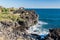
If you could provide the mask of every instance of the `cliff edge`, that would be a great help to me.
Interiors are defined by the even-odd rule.
[[[30,40],[32,39],[28,37],[27,34],[29,34],[25,31],[27,30],[32,26],[36,24],[38,20],[38,15],[34,12],[36,11],[30,10],[29,10],[22,8],[20,8],[16,10],[11,11],[13,12],[11,13],[7,11],[8,12],[3,11],[5,12],[0,12],[0,40]],[[26,37],[23,36],[26,34]],[[7,9],[6,8],[6,10],[7,10]]]

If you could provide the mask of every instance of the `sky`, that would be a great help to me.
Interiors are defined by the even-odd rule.
[[[0,6],[9,7],[14,7],[18,8],[19,7],[32,8],[60,8],[60,0],[0,0]]]

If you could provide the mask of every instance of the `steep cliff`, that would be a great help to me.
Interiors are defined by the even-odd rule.
[[[19,9],[13,12],[15,14],[20,16],[20,18],[21,18],[25,21],[18,21],[18,23],[22,26],[27,28],[27,29],[33,25],[37,23],[38,19],[38,15],[34,12],[36,11],[31,10],[27,10],[23,8],[24,9],[19,8]]]
[[[36,11],[31,10],[27,10],[23,8],[19,8],[19,9],[14,11],[12,14],[8,13],[7,14],[5,13],[0,13],[0,40],[26,40],[24,39],[29,40],[30,39],[31,40],[31,38],[30,38],[26,35],[29,34],[25,31],[29,29],[28,28],[36,24],[38,20],[38,15],[34,12]],[[24,36],[25,34],[25,38]]]

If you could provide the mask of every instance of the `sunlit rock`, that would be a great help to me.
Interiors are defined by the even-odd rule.
[[[26,40],[34,40],[33,38],[31,38],[30,34],[28,34],[28,32],[26,31],[27,30],[29,29],[29,27],[33,26],[34,25],[37,23],[38,20],[38,15],[35,13],[35,11],[32,10],[27,10],[23,8],[20,8],[18,10],[15,11],[15,10],[13,10],[14,12],[12,12],[12,14],[10,14],[11,12],[8,11],[9,14],[6,14],[7,12],[5,11],[5,8],[3,12],[4,12],[4,15],[3,14],[0,14],[1,16],[0,16],[0,40],[25,40],[26,39]],[[16,14],[18,14],[16,15]],[[15,18],[15,17],[17,17]],[[12,8],[13,9],[13,8]],[[17,18],[17,19],[16,19]]]

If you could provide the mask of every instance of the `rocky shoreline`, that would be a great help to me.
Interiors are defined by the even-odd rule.
[[[32,34],[30,35],[34,36],[35,40],[60,40],[60,28],[57,28],[53,29],[49,29],[49,33],[47,35],[43,35],[43,37],[40,35],[36,34]]]
[[[3,11],[2,9],[4,8],[2,8],[0,6],[1,11],[0,9],[0,40],[60,40],[60,29],[58,28],[53,29],[49,29],[49,33],[45,36],[44,35],[42,39],[41,36],[42,35],[34,34],[29,34],[27,31],[29,28],[36,24],[37,24],[38,20],[38,16],[35,12],[34,10],[27,10],[23,8],[16,9],[14,10],[13,8],[9,9],[9,10],[8,12],[6,8],[5,10],[5,7]],[[10,13],[11,14],[6,14],[6,13]]]
[[[50,32],[47,37],[46,40],[60,40],[60,28],[57,28],[53,29],[49,29],[49,33]]]

